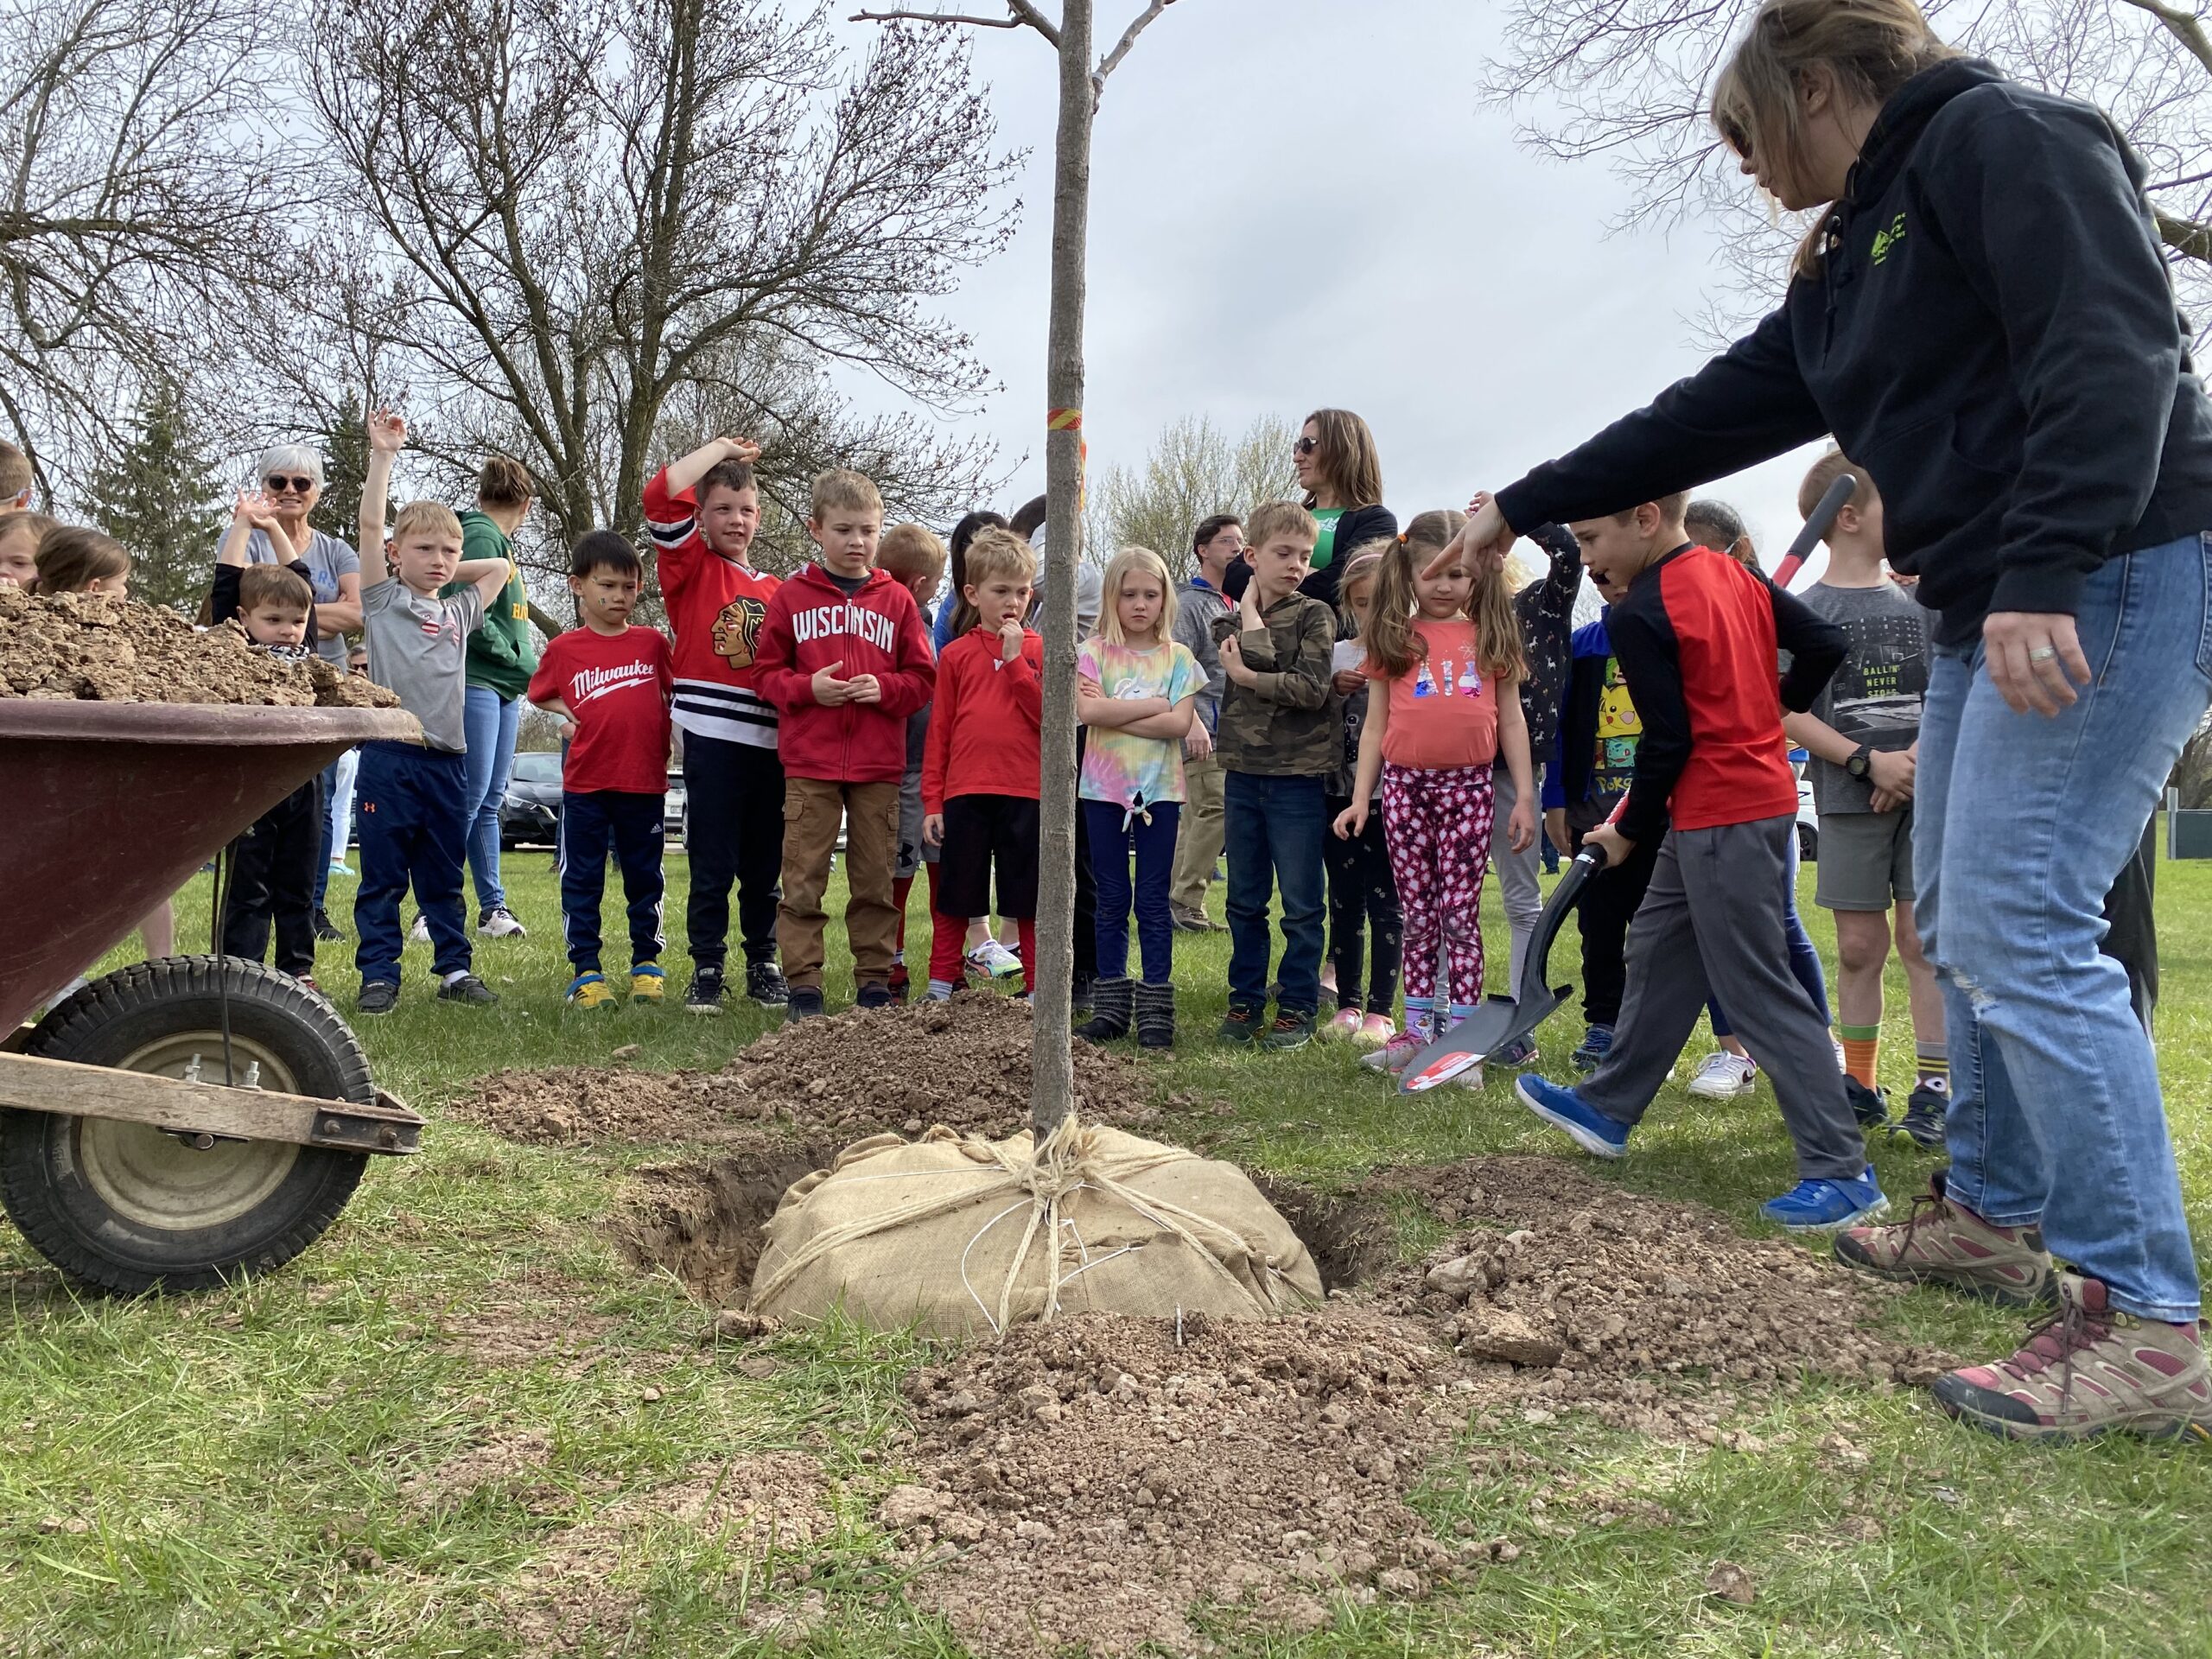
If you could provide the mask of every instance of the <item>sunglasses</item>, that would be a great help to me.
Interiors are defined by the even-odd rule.
[[[1318,448],[1319,442],[1315,437],[1301,436],[1293,445],[1294,454],[1302,456],[1313,454]]]
[[[308,493],[315,487],[315,481],[310,475],[289,476],[273,474],[264,480],[265,491],[273,494],[283,493],[288,491],[301,494]]]

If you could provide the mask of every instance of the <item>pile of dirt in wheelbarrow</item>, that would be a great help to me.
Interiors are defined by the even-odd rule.
[[[382,708],[398,706],[397,696],[318,657],[302,664],[282,663],[253,648],[233,620],[203,631],[168,608],[109,596],[89,594],[34,595],[11,585],[0,584],[0,697],[136,702]]]
[[[495,1072],[450,1109],[452,1114],[527,1144],[557,1145],[614,1141],[719,1145],[758,1141],[763,1132],[844,1141],[890,1129],[916,1135],[935,1125],[1001,1136],[1026,1124],[1031,1095],[1031,1021],[1027,1008],[1008,998],[977,992],[944,1002],[846,1014],[784,1026],[756,1040],[717,1072],[655,1072],[624,1068],[565,1067]],[[1076,1111],[1086,1122],[1141,1128],[1161,1118],[1143,1075],[1117,1056],[1080,1042],[1074,1049]]]
[[[1378,1300],[1400,1312],[1427,1315],[1457,1352],[1484,1365],[1477,1399],[1539,1422],[1567,1408],[1587,1409],[1609,1425],[1664,1437],[1714,1440],[1746,1395],[1794,1390],[1815,1377],[1869,1384],[1878,1389],[1923,1383],[1952,1362],[1941,1351],[1896,1344],[1877,1329],[1881,1305],[1900,1293],[1780,1237],[1745,1237],[1722,1215],[1703,1206],[1646,1197],[1602,1183],[1560,1160],[1495,1158],[1376,1177],[1366,1191],[1414,1193],[1456,1230],[1450,1243],[1377,1283]]]

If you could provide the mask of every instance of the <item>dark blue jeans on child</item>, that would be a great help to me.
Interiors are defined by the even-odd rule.
[[[358,940],[356,959],[363,983],[398,982],[404,935],[401,918],[402,905],[410,884],[432,940],[435,971],[440,977],[469,969],[473,960],[462,893],[467,822],[465,755],[391,742],[363,744],[356,785],[362,831],[359,852],[360,876],[354,913]]]
[[[1280,966],[1279,1011],[1313,1015],[1319,1008],[1319,975],[1325,939],[1323,886],[1325,785],[1319,776],[1273,776],[1229,771],[1224,777],[1224,851],[1228,862],[1227,918],[1231,932],[1230,1001],[1233,1007],[1260,1009],[1267,1005],[1271,952],[1268,924],[1271,893],[1280,887],[1284,946]]]
[[[1118,804],[1085,799],[1080,803],[1096,887],[1096,963],[1099,979],[1127,978],[1129,919],[1134,908],[1144,982],[1159,985],[1173,982],[1173,928],[1169,899],[1181,803],[1157,802],[1134,816]]]
[[[601,970],[601,919],[607,861],[611,850],[621,871],[629,928],[632,969],[657,963],[664,943],[662,934],[664,883],[664,797],[658,793],[605,791],[563,793],[558,849],[563,911],[569,960],[579,975]]]

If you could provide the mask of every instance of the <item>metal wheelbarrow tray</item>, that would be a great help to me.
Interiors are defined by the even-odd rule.
[[[268,810],[359,741],[420,740],[416,721],[396,710],[7,700],[0,701],[0,810],[10,870],[0,893],[0,1200],[35,1247],[73,1276],[119,1293],[207,1287],[283,1265],[330,1225],[359,1180],[367,1154],[416,1151],[423,1120],[375,1088],[357,1038],[328,1001],[300,981],[236,957],[188,957],[136,964],[84,986],[24,1032],[22,1020]]]

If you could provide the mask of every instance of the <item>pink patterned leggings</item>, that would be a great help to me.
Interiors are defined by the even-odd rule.
[[[1448,955],[1450,1003],[1469,1007],[1480,1001],[1484,974],[1479,904],[1491,855],[1493,799],[1491,766],[1421,770],[1385,762],[1380,783],[1384,832],[1403,918],[1403,984],[1408,999],[1434,995],[1440,944]]]

